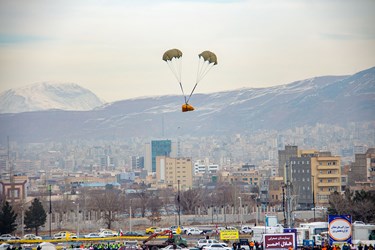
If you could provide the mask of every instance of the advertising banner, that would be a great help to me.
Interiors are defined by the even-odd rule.
[[[291,248],[295,249],[297,248],[295,240],[295,235],[292,233],[286,233],[282,234],[264,234],[263,243],[263,249],[278,250],[287,250]]]
[[[352,220],[351,215],[329,215],[329,223],[328,230],[330,245],[334,244],[336,242],[342,242],[351,243],[352,237]]]
[[[231,241],[240,239],[239,238],[239,234],[238,230],[221,230],[220,233],[220,240],[226,240]]]

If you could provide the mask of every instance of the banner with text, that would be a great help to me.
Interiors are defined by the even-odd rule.
[[[269,249],[274,250],[287,250],[291,248],[295,249],[297,246],[296,247],[295,237],[294,233],[286,233],[282,234],[264,234],[263,243],[263,247],[265,250]]]
[[[352,237],[352,219],[351,215],[329,215],[329,225],[328,230],[330,245],[334,244],[336,242],[342,242],[351,243]]]

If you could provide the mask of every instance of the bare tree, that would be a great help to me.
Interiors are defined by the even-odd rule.
[[[185,214],[193,214],[195,211],[195,207],[197,207],[203,204],[202,199],[202,191],[199,187],[198,189],[191,189],[181,192],[180,203],[181,207]]]
[[[110,230],[113,222],[118,220],[118,212],[123,210],[121,194],[121,191],[114,189],[109,189],[98,191],[92,191],[89,195],[89,201],[90,207],[95,208],[101,212],[106,226]]]

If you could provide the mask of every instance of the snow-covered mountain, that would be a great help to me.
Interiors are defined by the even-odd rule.
[[[0,114],[0,139],[9,136],[15,140],[30,141],[34,142],[51,140],[84,139],[114,139],[130,137],[137,137],[160,136],[163,132],[170,137],[183,135],[188,136],[225,135],[268,129],[280,130],[298,126],[313,125],[318,123],[344,126],[353,122],[375,122],[375,67],[348,76],[328,76],[316,77],[279,86],[264,88],[249,88],[206,94],[194,94],[189,103],[195,107],[195,111],[183,113],[180,109],[184,99],[179,95],[158,96],[138,98],[119,101],[102,106],[93,110],[79,112],[75,111],[54,110],[13,114]]]
[[[103,103],[96,95],[89,90],[81,87],[74,83],[59,83],[43,82],[33,84],[20,88],[8,90],[0,94],[0,113],[18,113],[30,111],[36,111],[56,109],[62,110],[83,111],[91,110],[102,105]]]

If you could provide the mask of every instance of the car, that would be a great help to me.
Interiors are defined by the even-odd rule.
[[[181,233],[185,233],[186,231],[183,226],[171,226],[170,229],[174,235],[175,233],[176,235],[178,227],[180,227]]]
[[[100,238],[100,234],[98,233],[88,233],[90,234],[84,235],[84,238]]]
[[[157,227],[148,227],[150,228],[146,228],[145,231],[146,234],[151,234],[156,232],[154,231],[158,229],[158,227]]]
[[[123,236],[144,236],[140,233],[132,231],[129,231],[125,233],[124,232]]]
[[[241,227],[240,233],[247,234],[251,234],[253,231],[251,227],[247,225],[245,225]]]
[[[189,250],[189,248],[185,248],[180,246],[169,245],[165,247],[160,249],[161,250],[175,250],[173,249],[182,250]]]
[[[203,231],[197,228],[188,228],[186,232],[187,235],[203,235],[204,233]]]
[[[103,238],[110,237],[114,237],[118,236],[116,232],[108,230],[104,230],[106,231],[103,231],[99,233],[99,237]]]
[[[232,250],[232,248],[230,247],[226,247],[219,243],[213,243],[205,246],[203,246],[202,250]]]
[[[18,240],[21,238],[17,236],[13,236],[9,234],[2,234],[0,237],[0,241],[5,241],[14,240]]]
[[[41,236],[37,236],[34,234],[27,234],[25,235],[24,235],[23,239],[30,240],[42,240],[42,237]]]
[[[65,238],[76,239],[77,237],[77,235],[73,233],[71,233],[67,231],[62,231],[53,235],[53,239],[67,239]]]
[[[327,208],[323,207],[322,207],[316,206],[318,207],[314,207],[310,209],[314,211],[315,210],[327,210]]]
[[[219,242],[218,240],[214,239],[201,239],[197,241],[196,246],[197,248],[202,249],[203,246],[210,245],[210,244],[217,243],[222,245],[226,247],[228,246],[227,244],[223,242]]]

